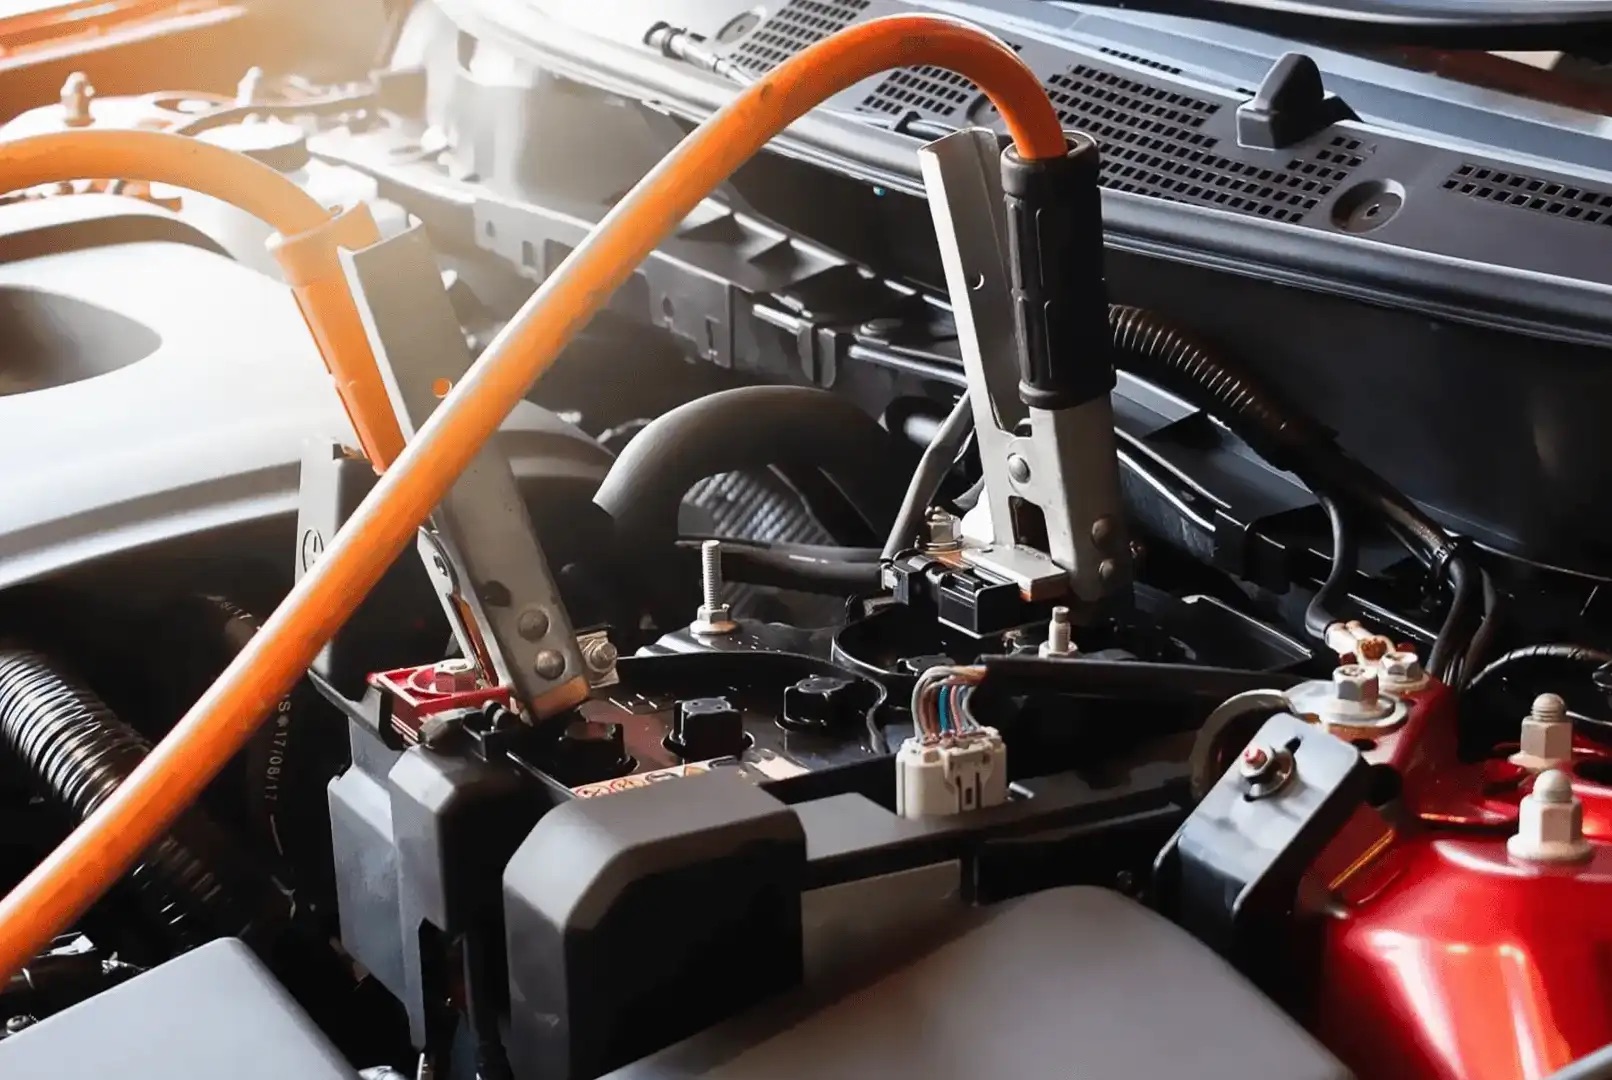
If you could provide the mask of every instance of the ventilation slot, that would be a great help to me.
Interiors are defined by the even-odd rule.
[[[940,67],[923,66],[915,68],[900,69],[889,74],[857,107],[858,111],[901,117],[916,112],[928,120],[943,121],[959,119],[959,111],[965,119],[973,104],[983,96],[976,86],[964,76]],[[1009,43],[1017,53],[1023,48],[1019,43]]]
[[[1612,193],[1569,185],[1523,174],[1507,172],[1473,164],[1463,164],[1443,184],[1444,189],[1477,199],[1515,207],[1561,218],[1592,224],[1612,225]]]
[[[1219,104],[1082,65],[1049,80],[1046,88],[1065,125],[1097,137],[1103,153],[1102,183],[1111,189],[1224,209],[1296,224],[1362,163],[1360,142],[1343,136],[1305,157],[1293,158],[1281,169],[1240,161],[1215,153],[1219,140],[1199,130],[1222,108]]]
[[[795,54],[846,27],[867,9],[870,0],[791,0],[777,14],[741,42],[731,56],[737,65],[752,74],[764,74]]]
[[[1103,54],[1121,59],[1133,64],[1160,71],[1172,75],[1182,75],[1182,69],[1178,67],[1156,60],[1108,47],[1102,47],[1099,51]]]
[[[936,120],[951,119],[978,97],[979,92],[971,81],[956,73],[938,67],[925,66],[920,68],[898,70],[890,74],[857,108],[862,111],[901,116],[916,111]]]

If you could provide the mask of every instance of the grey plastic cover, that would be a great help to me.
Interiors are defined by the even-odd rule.
[[[1348,1080],[1349,1072],[1274,1004],[1206,947],[1155,913],[1116,893],[1094,887],[1046,891],[983,911],[978,922],[925,953],[852,988],[815,989],[746,1015],[611,1074],[609,1080],[798,1080],[920,1077],[924,1080],[1162,1080],[1179,1077],[1200,1080]]]
[[[16,1080],[358,1080],[355,1072],[241,941],[228,939],[210,943],[0,1042],[0,1077]]]

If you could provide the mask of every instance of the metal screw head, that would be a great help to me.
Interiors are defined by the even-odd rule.
[[[1010,478],[1017,483],[1027,483],[1031,478],[1032,473],[1030,463],[1020,455],[1015,454],[1008,457],[1008,470]]]
[[[433,669],[432,682],[433,689],[440,693],[454,693],[475,690],[479,684],[479,677],[475,666],[472,662],[462,659],[454,659],[438,663]]]
[[[1359,665],[1344,665],[1336,669],[1333,678],[1334,692],[1337,700],[1364,705],[1375,705],[1379,697],[1379,681],[1376,675],[1369,669]]]
[[[565,671],[565,659],[560,653],[554,650],[541,650],[535,656],[533,666],[534,671],[541,677],[548,679],[558,679]]]
[[[550,626],[550,619],[547,613],[542,609],[534,606],[525,609],[519,614],[517,622],[517,632],[524,638],[531,641],[538,641],[548,633]]]
[[[37,1019],[31,1015],[21,1014],[9,1018],[5,1021],[4,1030],[7,1035],[15,1035],[37,1023]]]

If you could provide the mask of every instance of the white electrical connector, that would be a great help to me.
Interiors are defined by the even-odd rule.
[[[907,738],[897,756],[897,812],[907,819],[951,815],[1004,803],[1007,798],[1006,749],[1003,741],[995,728],[983,727],[963,734],[926,739]]]

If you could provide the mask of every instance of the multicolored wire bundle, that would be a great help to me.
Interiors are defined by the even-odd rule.
[[[938,666],[925,671],[916,681],[911,705],[916,734],[926,742],[961,738],[982,729],[970,709],[971,695],[985,676],[983,667]]]

